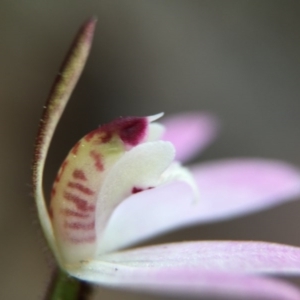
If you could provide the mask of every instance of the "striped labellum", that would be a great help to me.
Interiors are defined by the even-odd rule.
[[[163,114],[159,114],[151,117],[136,117],[120,118],[89,133],[76,143],[62,164],[54,183],[52,191],[50,213],[57,244],[59,255],[64,263],[72,264],[81,261],[89,260],[102,253],[101,238],[107,222],[115,207],[130,195],[150,189],[177,179],[182,179],[193,182],[187,171],[177,163],[173,162],[175,151],[173,146],[170,142],[158,140],[163,132],[163,126],[157,123],[151,123]]]

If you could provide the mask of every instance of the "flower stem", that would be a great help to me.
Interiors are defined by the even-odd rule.
[[[45,298],[45,300],[86,300],[90,294],[92,289],[90,285],[71,276],[61,270],[57,270],[54,274],[52,280]]]

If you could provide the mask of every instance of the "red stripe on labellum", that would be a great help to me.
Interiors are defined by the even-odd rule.
[[[75,169],[72,175],[75,179],[79,179],[84,181],[88,180],[87,179],[83,170],[77,169]]]
[[[87,236],[87,237],[85,236],[81,238],[69,237],[68,238],[72,243],[76,244],[87,243],[91,243],[95,242],[96,238],[93,234],[92,236]]]
[[[102,129],[98,128],[92,131],[83,138],[88,142],[90,142],[93,137],[94,137],[97,133],[98,135],[101,130]]]
[[[55,182],[59,182],[67,165],[68,163],[68,162],[66,159],[62,164],[59,172],[55,179]]]
[[[71,223],[65,222],[64,225],[65,228],[77,230],[93,230],[95,226],[95,222],[87,223],[87,224],[79,222],[75,222]]]
[[[98,172],[99,170],[100,172],[104,170],[103,164],[102,163],[100,154],[94,151],[92,151],[91,150],[90,155],[94,161],[94,165]]]
[[[74,203],[76,206],[78,210],[85,211],[93,211],[95,210],[95,206],[93,205],[88,205],[88,202],[84,199],[81,198],[76,195],[66,192],[64,194],[64,198],[69,201]]]
[[[81,143],[79,142],[78,141],[72,149],[71,152],[73,155],[77,155],[79,148]]]
[[[68,217],[74,217],[83,218],[87,218],[91,215],[87,214],[86,214],[78,212],[68,209],[65,209],[61,211],[63,215],[64,215]]]
[[[104,133],[101,140],[102,143],[108,143],[111,139],[113,135],[113,133],[108,131],[106,132],[104,132]]]
[[[94,191],[93,191],[87,187],[79,183],[73,182],[68,182],[68,187],[76,189],[85,194],[90,195],[94,195]]]

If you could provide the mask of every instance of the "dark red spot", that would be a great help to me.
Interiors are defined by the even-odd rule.
[[[143,140],[145,136],[148,123],[146,119],[147,118],[127,118],[123,119],[120,125],[120,128],[119,135],[123,142],[132,146],[134,146],[138,144]]]
[[[79,183],[73,182],[68,182],[68,187],[76,189],[80,191],[85,194],[89,195],[93,195],[94,193],[94,191],[93,191],[87,187]]]
[[[128,117],[126,118],[120,118],[108,124],[102,126],[100,129],[105,135],[102,138],[102,142],[105,143],[109,142],[113,134],[114,133],[118,134],[121,139],[124,143],[129,145],[134,146],[138,144],[143,140],[145,136],[148,123],[147,119],[143,117]]]
[[[131,193],[134,194],[138,193],[144,190],[141,188],[133,187]]]
[[[78,141],[72,149],[71,152],[73,155],[77,155],[78,151],[79,148],[81,143],[79,142]]]
[[[56,177],[55,182],[59,182],[67,165],[68,163],[68,162],[66,159],[62,164],[60,169]]]
[[[83,171],[79,169],[75,169],[72,175],[75,179],[79,179],[84,181],[88,180],[87,179],[84,172]]]
[[[73,202],[76,206],[78,210],[85,211],[93,211],[95,210],[95,206],[93,205],[89,205],[87,201],[81,198],[76,195],[66,192],[64,194],[64,198],[69,201]]]
[[[79,222],[75,222],[71,223],[65,222],[64,225],[65,228],[79,230],[90,230],[94,229],[95,225],[95,222],[87,223],[87,224]]]
[[[145,189],[136,187],[133,187],[131,193],[134,194],[141,192],[145,190],[153,189],[153,187],[149,187]]]
[[[96,135],[100,135],[98,136],[99,142],[106,143],[110,141],[114,134],[117,134],[124,143],[130,146],[134,146],[140,143],[145,137],[147,130],[148,123],[147,118],[143,117],[128,117],[124,118],[119,118],[92,131],[83,138],[89,143]]]
[[[101,159],[101,158],[100,154],[95,151],[91,151],[90,154],[90,155],[94,161],[94,165],[98,172],[99,171],[103,171],[104,169]]]
[[[68,216],[66,217],[72,216],[70,217],[86,218],[90,216],[89,214],[85,214],[81,213],[68,209],[65,209],[61,211],[63,215]]]

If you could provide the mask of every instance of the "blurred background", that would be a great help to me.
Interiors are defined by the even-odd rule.
[[[0,299],[42,299],[46,288],[53,263],[39,227],[31,194],[31,161],[35,136],[43,105],[61,63],[77,29],[90,15],[97,15],[98,23],[94,45],[87,66],[55,135],[45,173],[45,186],[48,191],[61,162],[74,143],[87,132],[117,116],[136,115],[149,115],[163,111],[167,114],[184,111],[207,110],[215,113],[222,121],[222,130],[220,138],[197,161],[239,156],[249,156],[281,159],[300,166],[300,84],[300,1],[145,1],[141,0],[117,1],[14,1],[2,0],[0,4],[0,95],[1,99],[0,120],[1,144],[0,167],[0,230],[1,236],[0,259],[1,263],[0,284]],[[154,243],[163,242],[202,239],[235,239],[272,241],[300,246],[299,225],[300,202],[295,201],[273,209],[230,221],[184,229],[156,239]],[[98,288],[93,299],[167,299],[162,297],[126,292],[113,291]]]

